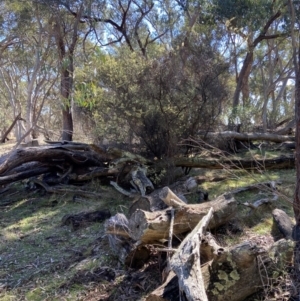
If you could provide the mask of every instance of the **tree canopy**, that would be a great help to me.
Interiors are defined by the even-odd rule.
[[[43,133],[56,139],[71,140],[79,134],[81,127],[94,141],[125,142],[131,144],[138,141],[144,145],[146,150],[156,156],[167,156],[174,152],[179,141],[200,132],[241,125],[244,130],[260,129],[265,132],[274,129],[282,120],[294,118],[294,73],[289,28],[291,21],[287,5],[279,1],[230,0],[222,1],[178,1],[119,0],[103,1],[98,0],[62,1],[27,0],[23,1],[2,1],[1,30],[1,61],[0,66],[2,98],[0,104],[4,129],[9,125],[9,120],[21,113],[26,122],[18,120],[15,132],[17,139],[29,139]]]

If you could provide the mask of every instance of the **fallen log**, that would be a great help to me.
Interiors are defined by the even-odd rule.
[[[206,202],[201,204],[193,204],[189,205],[184,203],[180,200],[183,204],[176,208],[174,222],[173,235],[178,235],[192,230],[198,223],[208,212],[211,207],[214,209],[213,217],[209,224],[209,228],[212,229],[224,224],[232,218],[236,212],[237,204],[232,195],[228,194],[223,194],[213,201]],[[132,215],[129,221],[129,225],[130,235],[133,240],[144,243],[152,243],[155,241],[168,238],[170,223],[170,209],[160,210],[161,211],[150,212],[137,209]]]
[[[281,135],[269,133],[241,133],[233,131],[227,131],[223,132],[209,132],[205,133],[202,135],[200,135],[200,138],[204,140],[211,139],[215,140],[216,139],[220,138],[226,140],[234,139],[240,141],[268,141],[277,143],[281,143],[287,141],[294,141],[295,137],[290,136],[286,135]]]
[[[109,181],[118,180],[117,185],[126,186],[134,177],[128,178],[128,175],[133,175],[134,169],[137,165],[156,167],[151,169],[157,172],[162,169],[166,168],[165,162],[152,162],[143,158],[143,157],[116,149],[106,150],[93,144],[88,144],[62,141],[64,142],[54,142],[47,146],[31,147],[21,149],[17,149],[4,156],[0,157],[0,185],[7,184],[16,181],[22,180],[32,176],[37,176],[51,171],[63,174],[72,167],[72,171],[67,177],[74,182],[81,182],[88,181],[95,178],[109,178]],[[260,170],[276,168],[276,169],[294,167],[295,160],[293,154],[270,159],[234,160],[223,158],[216,160],[194,157],[190,158],[184,157],[173,158],[172,160],[175,166],[188,167],[196,167],[214,169],[232,168],[233,169],[252,169]],[[30,170],[26,169],[27,164],[39,164],[43,164],[44,169]],[[193,182],[184,184],[189,188],[190,184],[197,184],[194,179]],[[117,157],[123,155],[126,157]]]
[[[291,264],[293,256],[294,241],[282,239],[276,242],[272,245],[266,248],[261,247],[256,245],[256,242],[249,241],[235,246],[229,249],[225,249],[222,253],[211,261],[201,266],[201,271],[203,276],[204,286],[208,299],[212,301],[240,301],[244,300],[249,296],[260,290],[264,287],[272,286],[272,279],[274,271],[281,272],[278,268]],[[146,301],[179,301],[179,294],[178,277],[171,273],[166,281],[159,287],[147,296]]]
[[[66,146],[56,145],[51,146],[32,147],[17,149],[11,152],[9,155],[5,157],[5,161],[0,163],[0,175],[4,175],[13,169],[25,163],[32,162],[54,162],[58,163],[60,160],[60,163],[67,162],[87,167],[92,166],[101,166],[105,167],[104,162],[110,161],[111,157],[104,153],[97,153],[92,150],[86,151],[87,145],[82,145],[80,150],[71,150]]]
[[[293,154],[289,155],[282,155],[279,157],[270,159],[266,158],[262,159],[254,159],[250,160],[242,159],[238,160],[234,159],[227,159],[221,158],[217,160],[208,159],[197,157],[193,157],[189,158],[185,157],[174,158],[174,165],[178,167],[204,168],[211,169],[236,169],[257,170],[261,171],[267,169],[272,169],[295,168],[295,158]]]

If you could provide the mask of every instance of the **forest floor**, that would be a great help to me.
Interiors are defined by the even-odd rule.
[[[131,269],[119,263],[116,256],[110,248],[103,223],[95,223],[87,224],[77,230],[62,224],[62,218],[67,214],[74,214],[94,210],[109,209],[112,215],[118,213],[126,213],[133,200],[121,195],[111,187],[105,186],[96,181],[86,184],[91,191],[99,193],[102,198],[80,198],[73,194],[49,194],[40,189],[29,190],[23,181],[11,185],[8,190],[0,194],[0,301],[24,300],[28,301],[49,300],[83,300],[87,301],[114,300],[144,300],[148,293],[160,285],[161,277],[158,254],[154,254],[151,260],[140,270]],[[275,208],[284,209],[293,219],[292,202],[295,186],[295,169],[266,171],[262,169],[259,173],[241,171],[196,169],[191,171],[191,176],[208,179],[200,185],[202,189],[208,191],[210,199],[229,191],[252,184],[273,180],[281,183],[278,187],[279,199],[270,205],[264,205],[253,211],[242,204],[246,202],[253,202],[269,195],[271,191],[245,191],[234,195],[239,202],[237,217],[234,222],[235,226],[233,231],[230,223],[214,233],[221,245],[228,246],[247,240],[254,236],[259,240],[269,242],[280,235],[274,225],[271,211]],[[262,294],[254,296],[250,300],[267,300],[265,296],[275,295],[272,278]],[[4,144],[0,146],[0,155],[10,150],[11,146]],[[192,203],[198,202],[197,195],[190,194],[186,197]],[[213,181],[217,176],[220,181]],[[281,277],[283,283],[286,277]]]

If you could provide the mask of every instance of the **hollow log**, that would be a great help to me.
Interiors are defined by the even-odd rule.
[[[280,272],[280,268],[292,263],[294,243],[290,240],[281,239],[267,248],[258,247],[255,242],[250,241],[234,246],[230,249],[226,249],[218,256],[201,267],[201,271],[203,276],[204,284],[208,300],[213,301],[241,301],[245,299],[249,296],[257,292],[267,285],[271,285],[270,280],[273,276],[274,271]],[[146,301],[179,301],[179,294],[178,277],[171,273],[166,281],[159,287],[147,296]]]
[[[175,236],[192,230],[198,223],[208,212],[211,207],[214,209],[213,217],[209,224],[209,228],[212,229],[224,224],[232,218],[236,212],[237,204],[233,196],[229,194],[220,195],[216,200],[200,204],[193,204],[189,205],[184,203],[184,205],[178,208],[176,208],[175,213],[173,233]],[[145,243],[153,242],[159,240],[168,238],[170,223],[170,210],[168,209],[152,212],[137,209],[132,215],[129,221],[129,226],[131,238],[137,241]]]

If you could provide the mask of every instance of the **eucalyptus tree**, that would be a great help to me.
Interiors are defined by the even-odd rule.
[[[293,105],[294,96],[289,90],[289,83],[294,76],[294,71],[292,66],[291,51],[292,50],[288,42],[287,44],[285,39],[268,40],[262,43],[258,48],[256,58],[252,71],[252,75],[250,79],[251,94],[250,99],[256,94],[257,101],[256,106],[258,114],[257,119],[258,124],[262,121],[263,129],[265,131],[269,128],[276,128],[276,124],[282,119],[293,118],[294,114]]]
[[[0,71],[2,82],[1,88],[10,104],[13,111],[14,118],[20,113],[26,113],[22,115],[26,120],[25,126],[22,122],[18,121],[15,134],[18,141],[23,139],[28,140],[36,134],[35,129],[45,101],[46,97],[45,91],[49,91],[53,84],[53,73],[49,72],[48,66],[52,64],[49,60],[49,56],[52,44],[51,37],[48,33],[50,25],[46,18],[45,13],[38,5],[34,4],[30,1],[23,1],[20,3],[16,1],[4,1],[1,6],[7,13],[9,17],[9,21],[2,29],[4,35],[7,31],[9,36],[13,35],[16,42],[5,53],[2,57],[2,63],[0,66]]]
[[[243,40],[245,44],[246,55],[244,59],[237,78],[237,81],[232,104],[233,110],[235,111],[240,103],[240,94],[242,93],[244,106],[249,100],[250,93],[249,86],[249,78],[254,58],[255,49],[262,41],[276,39],[284,34],[279,27],[277,31],[270,32],[270,28],[273,23],[281,18],[286,8],[286,4],[281,1],[266,0],[256,1],[249,0],[245,1],[229,0],[213,0],[214,6],[215,17],[225,25],[228,31],[232,32],[240,36]]]

